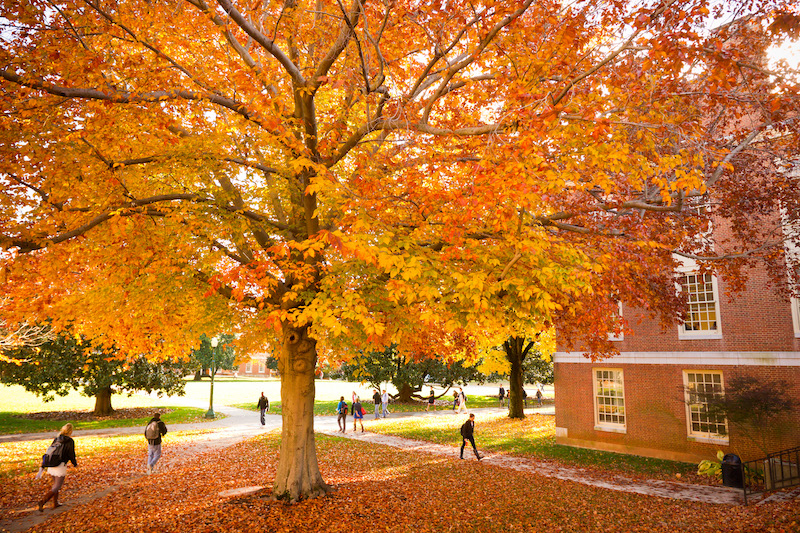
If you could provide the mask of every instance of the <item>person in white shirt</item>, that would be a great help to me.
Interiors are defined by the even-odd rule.
[[[383,389],[381,398],[382,404],[382,408],[383,416],[385,419],[388,415],[388,410],[389,396],[386,390],[387,389]]]

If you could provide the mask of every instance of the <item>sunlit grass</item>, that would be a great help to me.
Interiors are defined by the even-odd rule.
[[[679,473],[684,477],[694,477],[696,469],[695,464],[613,453],[557,445],[555,441],[555,419],[552,415],[528,414],[525,419],[510,419],[503,413],[476,415],[475,439],[479,449],[528,457],[539,460],[553,460],[576,466],[609,470],[657,477],[670,478]],[[378,433],[460,447],[461,441],[459,430],[467,417],[463,415],[418,417],[404,419],[384,419],[370,424],[370,430]]]

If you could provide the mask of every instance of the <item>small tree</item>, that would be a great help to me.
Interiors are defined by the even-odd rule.
[[[182,395],[184,391],[183,375],[189,370],[182,362],[151,363],[144,356],[131,360],[115,359],[113,349],[110,353],[77,336],[61,335],[36,347],[22,347],[4,352],[5,360],[0,361],[0,382],[21,385],[28,391],[43,397],[45,403],[54,400],[56,395],[64,396],[71,390],[80,390],[83,395],[95,398],[94,416],[107,416],[113,412],[111,398],[113,393],[143,391]]]
[[[210,339],[204,333],[201,337],[201,346],[191,352],[191,359],[193,367],[197,372],[203,371],[202,375],[206,375],[204,371],[207,369],[211,373],[207,376],[214,375],[220,370],[234,370],[236,367],[235,361],[236,357],[233,341],[235,337],[229,334],[222,334],[218,336],[218,346],[216,352],[213,351]]]
[[[771,452],[769,445],[770,438],[788,425],[780,423],[784,417],[798,407],[798,401],[790,394],[790,384],[783,380],[764,380],[748,375],[731,377],[726,383],[724,395],[709,394],[703,398],[707,402],[709,412],[719,417],[726,417],[729,423],[758,446],[765,455]]]

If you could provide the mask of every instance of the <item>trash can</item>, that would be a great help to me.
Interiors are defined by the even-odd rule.
[[[743,470],[741,458],[734,454],[725,454],[722,460],[721,467],[722,481],[724,486],[743,489]]]

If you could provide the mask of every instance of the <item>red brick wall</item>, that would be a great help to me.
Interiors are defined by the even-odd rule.
[[[623,315],[632,331],[624,336],[623,340],[615,343],[620,352],[691,351],[800,351],[800,339],[795,338],[790,303],[787,297],[766,288],[767,276],[763,270],[752,270],[748,279],[746,291],[734,294],[730,297],[725,295],[726,285],[724,279],[718,277],[721,339],[689,340],[678,340],[678,324],[663,331],[658,320],[650,318],[641,310],[623,306]]]
[[[729,444],[725,446],[711,443],[692,442],[687,437],[686,409],[683,388],[683,370],[717,370],[722,372],[724,382],[737,375],[751,374],[763,380],[784,380],[793,384],[792,395],[800,400],[800,367],[772,366],[712,366],[699,364],[695,366],[618,364],[607,361],[598,363],[559,363],[555,364],[556,410],[556,427],[567,429],[567,435],[557,440],[562,443],[684,460],[691,460],[713,457],[717,450],[736,453],[745,460],[758,458],[766,454],[753,439],[763,434],[729,425]],[[595,430],[592,368],[613,368],[623,370],[626,413],[626,433],[617,433]],[[769,452],[800,445],[800,412],[795,411],[776,426],[767,444]]]

